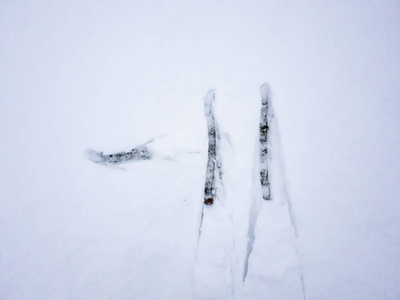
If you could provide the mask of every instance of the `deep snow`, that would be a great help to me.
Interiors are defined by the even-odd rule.
[[[400,6],[397,2],[363,1],[344,2],[226,1],[146,1],[1,1],[0,10],[0,299],[215,299],[302,298],[304,292],[307,299],[396,299],[400,297],[400,158]],[[220,148],[223,171],[220,200],[206,210],[199,235],[207,160],[207,129],[203,100],[208,89],[216,89],[215,113],[221,134]],[[262,201],[259,177],[258,131],[261,105],[259,88],[266,80],[271,85],[274,114],[271,141],[271,175],[272,201]],[[96,164],[87,159],[84,152],[89,149],[111,153],[128,150],[151,139],[156,138],[148,147],[154,154],[151,160],[129,162],[113,167]]]

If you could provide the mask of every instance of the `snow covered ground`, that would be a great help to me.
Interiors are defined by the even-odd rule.
[[[400,299],[400,6],[397,2],[363,1],[344,2],[278,1],[78,1],[5,1],[0,6],[0,299],[389,299]],[[216,90],[215,115],[219,125],[222,180],[218,187],[218,201],[211,207],[203,207],[208,145],[204,98],[209,89]],[[259,88],[265,81],[271,86],[274,115],[271,126],[271,177],[272,201],[263,201],[258,176],[259,160],[258,136],[261,101]],[[84,154],[89,149],[111,153],[129,150],[156,137],[148,146],[154,153],[152,160],[129,162],[116,166],[94,164]]]

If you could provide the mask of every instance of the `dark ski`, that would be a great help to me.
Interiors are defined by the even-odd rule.
[[[216,180],[221,179],[222,175],[221,169],[221,165],[218,153],[218,147],[220,138],[217,124],[214,113],[215,91],[211,89],[207,94],[204,99],[204,110],[207,123],[208,131],[208,157],[206,173],[206,177],[204,193],[204,205],[212,205],[217,195]]]
[[[259,135],[260,149],[260,183],[261,181],[263,200],[271,200],[270,186],[268,170],[268,161],[269,157],[268,154],[269,132],[270,115],[269,112],[270,90],[269,86],[265,83],[260,87],[261,99],[261,112],[259,129],[260,129]]]

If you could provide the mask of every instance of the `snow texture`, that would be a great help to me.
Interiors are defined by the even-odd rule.
[[[268,156],[262,157],[265,144],[261,143],[261,160],[255,160],[255,170],[267,168],[271,184],[271,193],[267,203],[265,196],[265,187],[263,184],[259,189],[255,184],[253,195],[253,203],[250,211],[249,222],[247,251],[243,278],[245,298],[256,299],[263,297],[274,299],[305,299],[305,294],[302,270],[296,235],[296,226],[294,216],[291,211],[290,201],[288,197],[281,140],[278,124],[274,114],[270,92],[269,84],[263,84],[260,89],[262,98],[261,121],[268,117],[268,140],[262,141],[268,144]],[[259,140],[263,138],[261,132]],[[255,287],[265,287],[259,289]]]
[[[379,299],[400,299],[400,293],[400,116],[400,4],[394,1],[236,1],[228,3],[223,1],[89,1],[3,0],[0,6],[0,299]],[[215,181],[217,197],[212,206],[204,205],[209,143],[207,120],[204,113],[204,93],[215,87],[215,101],[211,103],[220,136],[216,141],[223,169],[223,184]],[[272,115],[269,123],[268,176],[271,200],[265,202],[260,182],[260,86],[267,81],[270,86],[269,102]],[[92,160],[103,161],[105,155],[116,154],[145,144],[152,137],[159,137],[146,146],[152,159],[95,163],[82,153],[90,148]]]

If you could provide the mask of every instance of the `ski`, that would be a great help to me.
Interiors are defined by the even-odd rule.
[[[268,154],[269,132],[269,122],[270,124],[269,106],[270,90],[269,85],[265,83],[260,87],[261,99],[261,112],[259,128],[260,130],[259,136],[260,148],[260,180],[262,188],[262,195],[264,200],[271,200],[270,186],[268,170]]]
[[[217,191],[216,186],[216,182],[217,178],[221,179],[222,175],[221,169],[221,165],[218,153],[218,142],[220,137],[216,120],[214,114],[215,90],[210,90],[207,94],[204,99],[204,110],[207,123],[208,131],[208,158],[207,165],[205,186],[204,193],[204,205],[212,205],[216,196]]]
[[[145,145],[140,145],[127,152],[121,152],[109,154],[103,154],[103,152],[99,152],[92,150],[87,150],[87,155],[88,159],[96,163],[105,164],[120,164],[127,161],[148,160],[152,158],[152,154],[149,150]]]

